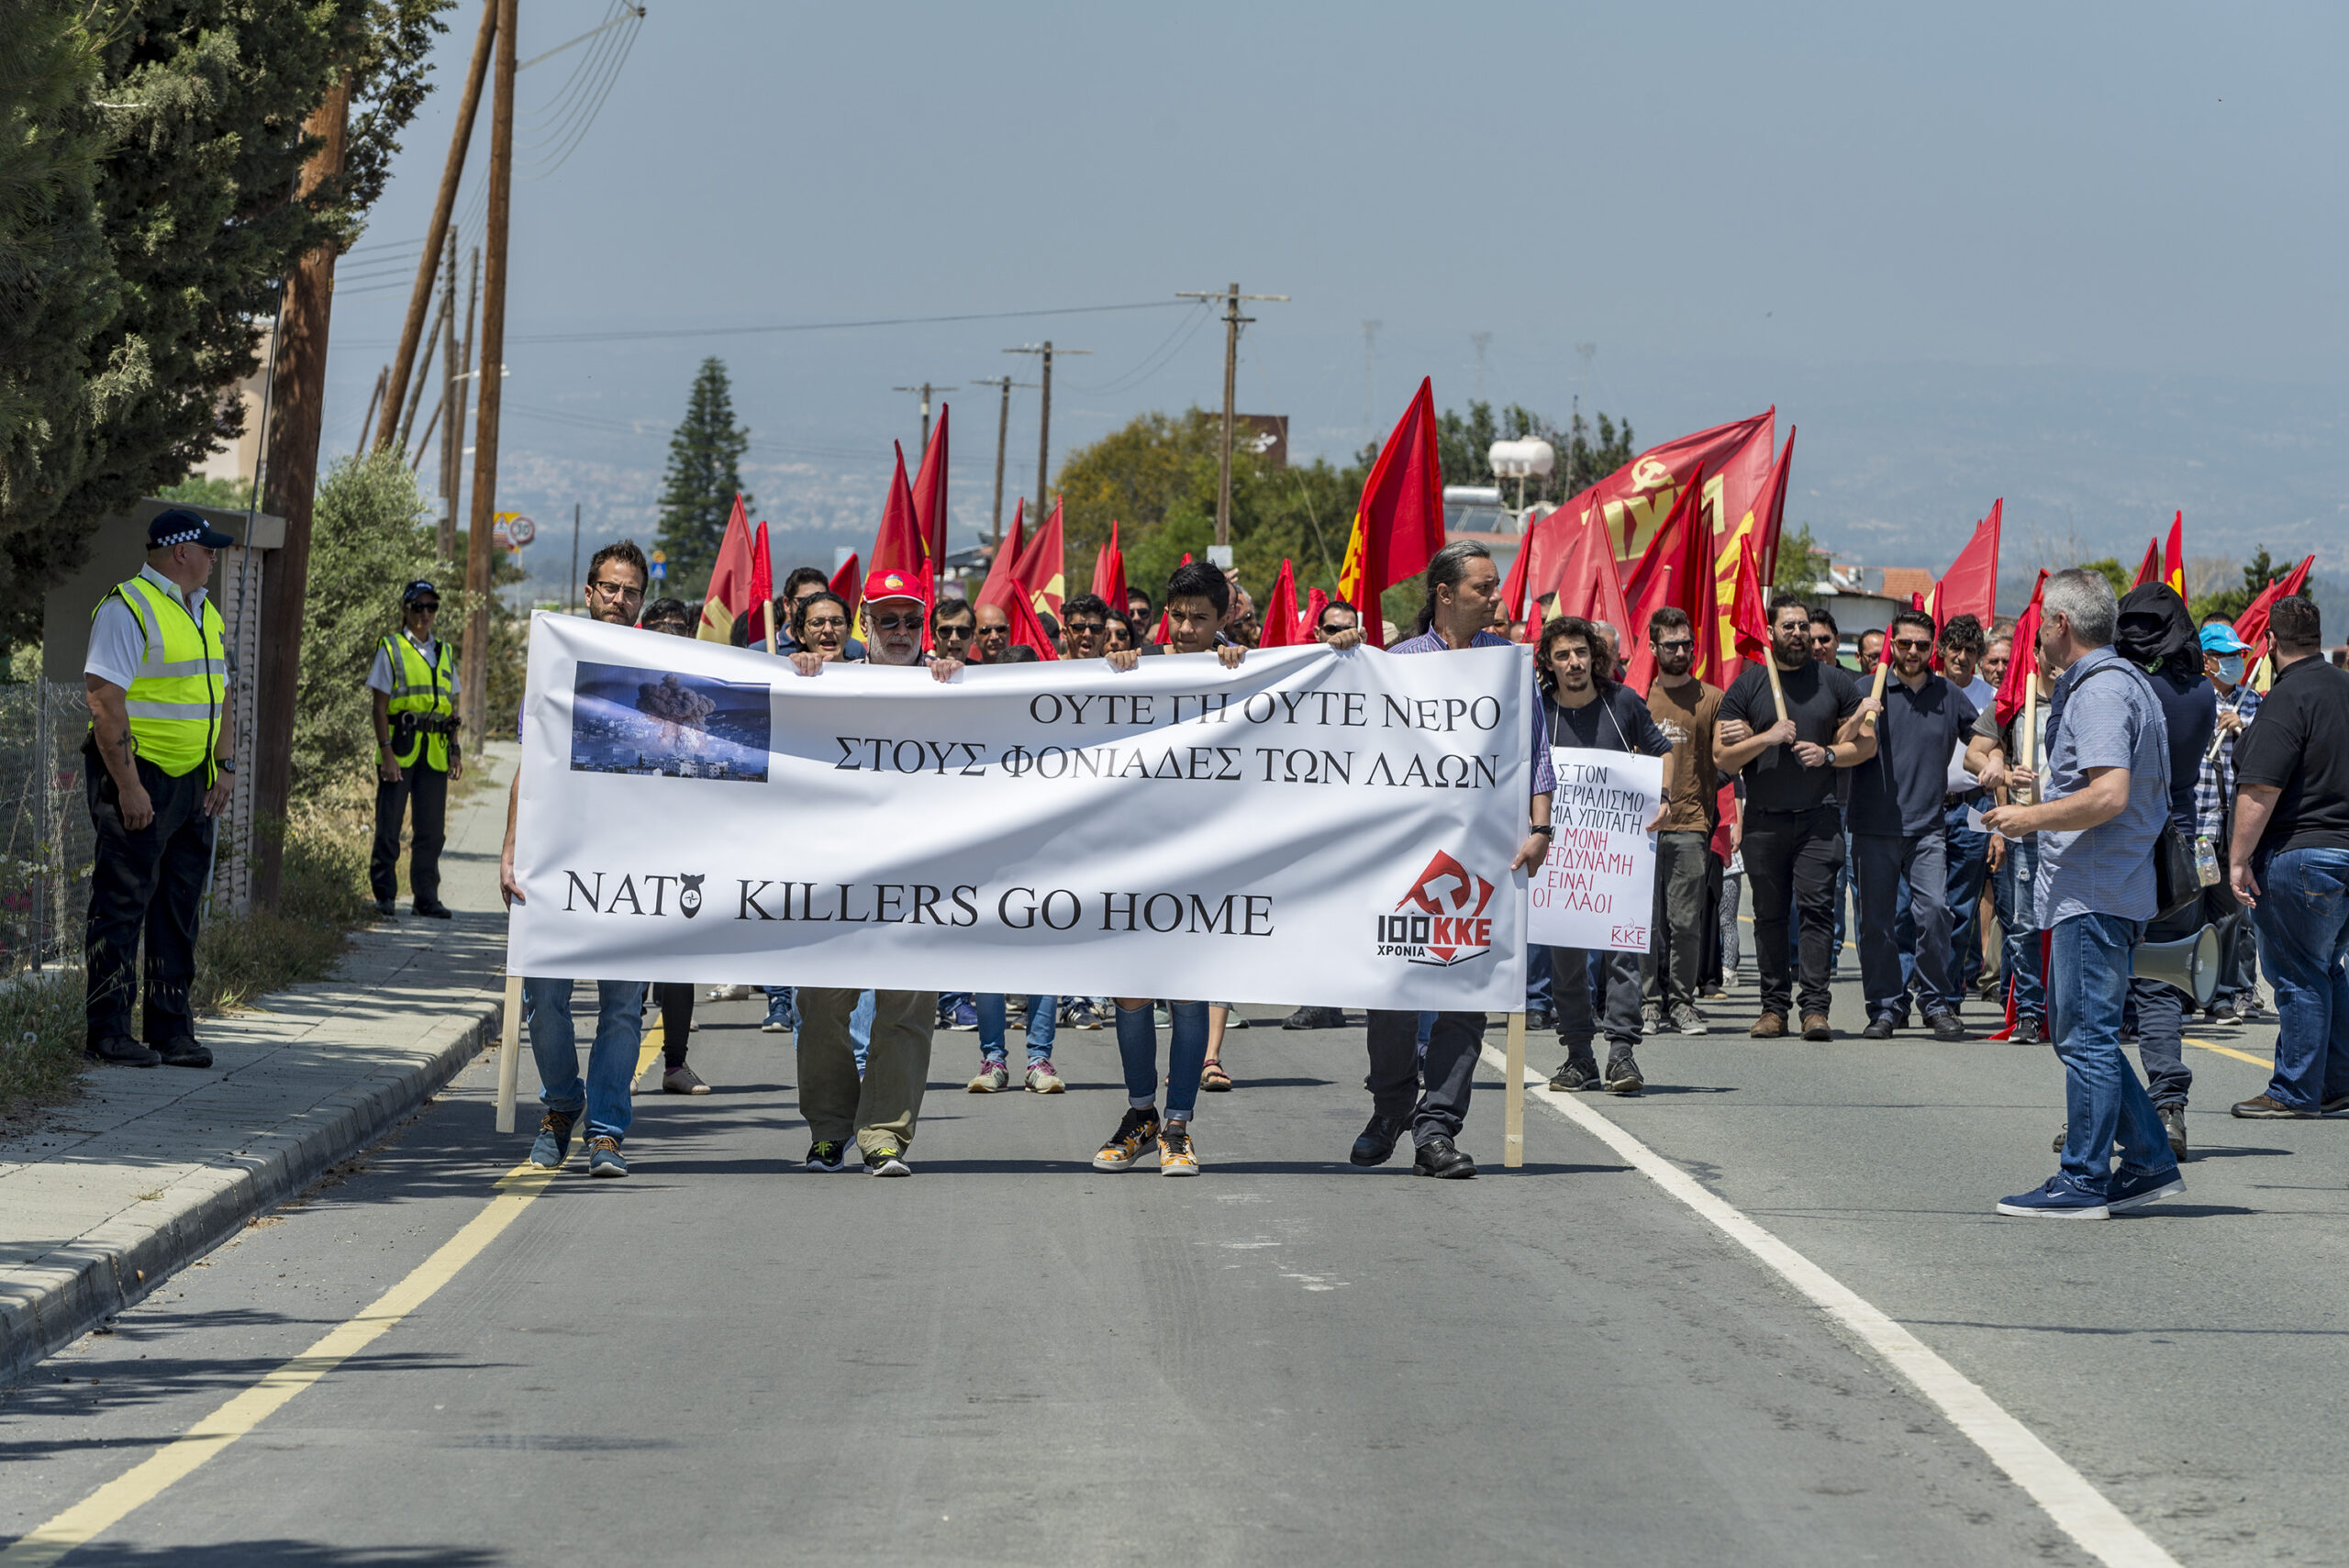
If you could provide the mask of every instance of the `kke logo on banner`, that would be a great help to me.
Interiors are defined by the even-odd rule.
[[[1447,967],[1486,955],[1490,951],[1492,920],[1485,914],[1495,894],[1494,884],[1471,873],[1449,853],[1438,851],[1406,895],[1396,905],[1397,913],[1376,917],[1376,939],[1380,957],[1400,957],[1414,964]]]

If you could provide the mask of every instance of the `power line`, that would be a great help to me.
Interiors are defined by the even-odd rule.
[[[1155,300],[1122,304],[800,323],[718,326],[675,328],[508,335],[507,342],[520,344],[591,343],[671,339],[714,336],[794,333],[1031,318],[1161,309],[1186,305],[1182,300]],[[344,339],[342,347],[381,347],[391,340]]]

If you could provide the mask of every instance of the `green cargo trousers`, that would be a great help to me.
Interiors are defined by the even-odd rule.
[[[800,1106],[813,1140],[846,1142],[852,1137],[863,1153],[883,1147],[907,1148],[914,1136],[929,1070],[938,993],[877,990],[866,1069],[860,1082],[850,1036],[850,1018],[860,993],[856,990],[801,987],[796,992],[800,1020],[796,1041]]]

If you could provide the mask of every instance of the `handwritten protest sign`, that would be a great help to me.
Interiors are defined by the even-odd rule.
[[[1557,784],[1551,817],[1556,830],[1549,855],[1531,881],[1529,936],[1536,944],[1589,950],[1647,951],[1654,902],[1654,836],[1644,830],[1662,799],[1662,759],[1610,751],[1553,748]]]

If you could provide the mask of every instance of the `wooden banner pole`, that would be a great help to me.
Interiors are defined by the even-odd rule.
[[[1524,1078],[1526,1042],[1526,1014],[1521,1009],[1508,1015],[1505,1079],[1505,1132],[1503,1167],[1515,1170],[1524,1164]]]
[[[509,974],[506,979],[496,1106],[495,1130],[502,1133],[515,1132],[521,1021],[523,981],[519,974]]]
[[[1890,662],[1889,635],[1887,631],[1886,644],[1880,652],[1878,663],[1875,673],[1872,695],[1875,701],[1881,705],[1887,684],[1887,677]],[[1876,715],[1872,713],[1863,719],[1862,733],[1875,735]]]

